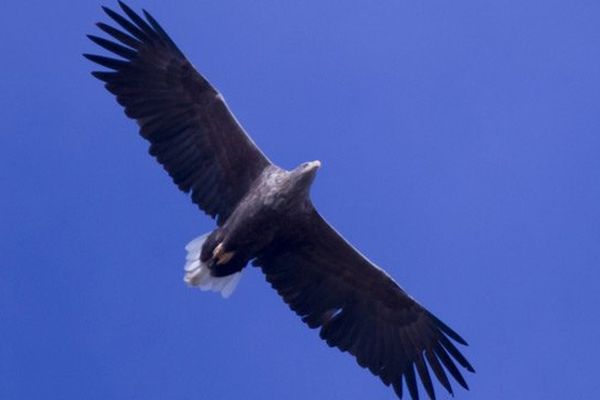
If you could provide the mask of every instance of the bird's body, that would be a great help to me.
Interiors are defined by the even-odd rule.
[[[313,209],[309,196],[309,189],[319,164],[314,163],[303,163],[294,171],[287,171],[275,166],[270,166],[266,168],[248,192],[246,196],[242,199],[221,229],[225,236],[223,240],[225,248],[230,249],[251,244],[254,255],[269,244],[278,231],[284,228],[290,229],[290,222],[306,218]]]
[[[110,70],[93,72],[117,98],[127,116],[137,121],[141,134],[150,144],[149,151],[167,171],[179,189],[191,195],[191,200],[218,222],[215,230],[191,241],[186,247],[185,281],[192,286],[221,292],[225,298],[232,293],[238,283],[242,269],[249,263],[261,268],[267,280],[289,306],[311,328],[318,328],[320,337],[330,345],[355,356],[359,365],[369,370],[402,397],[404,385],[413,399],[418,399],[417,377],[430,398],[435,399],[431,373],[449,393],[453,392],[447,372],[463,387],[469,388],[456,364],[473,373],[473,368],[452,342],[467,345],[463,338],[414,300],[385,272],[362,255],[319,215],[310,200],[309,191],[321,162],[306,162],[289,172],[273,164],[252,141],[230,111],[221,95],[191,64],[153,17],[144,11],[145,20],[120,1],[119,3],[127,18],[108,8],[103,9],[121,29],[102,23],[97,26],[115,41],[89,35],[90,39],[119,58],[85,54],[87,58]]]
[[[197,268],[186,268],[185,281],[191,285],[200,286],[212,281],[209,276],[202,276],[203,267],[207,267],[212,277],[223,278],[241,271],[249,261],[258,257],[264,249],[268,248],[275,238],[281,235],[284,230],[293,231],[293,224],[309,219],[314,211],[309,195],[309,190],[321,162],[315,161],[302,164],[293,171],[288,171],[273,165],[267,166],[256,179],[224,224],[206,236],[198,245],[201,245],[199,255],[188,258],[188,262],[198,260]],[[223,292],[221,286],[211,287],[229,295],[229,291]],[[221,281],[224,287],[227,281]]]

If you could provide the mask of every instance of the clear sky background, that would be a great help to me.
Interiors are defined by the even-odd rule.
[[[414,1],[135,1],[130,5],[151,11],[200,71],[221,90],[235,114],[262,149],[279,165],[290,168],[305,160],[323,160],[312,193],[316,206],[352,243],[390,273],[410,293],[470,341],[464,351],[478,372],[467,376],[472,391],[456,390],[456,399],[596,399],[599,391],[600,281],[600,7],[599,1]],[[94,68],[80,53],[99,51],[84,35],[99,32],[93,24],[105,19],[97,1],[22,1],[4,3],[0,17],[2,68],[0,76],[0,256],[0,399],[394,399],[393,392],[356,364],[353,358],[327,346],[288,309],[256,268],[248,268],[231,299],[187,288],[182,281],[185,243],[215,226],[175,186],[151,157],[134,124],[89,72]]]

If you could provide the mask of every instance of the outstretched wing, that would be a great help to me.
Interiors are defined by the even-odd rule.
[[[469,371],[474,372],[470,364],[450,340],[466,345],[464,339],[414,300],[395,283],[385,272],[374,265],[343,239],[317,212],[313,211],[310,217],[297,221],[289,234],[281,237],[255,260],[254,264],[261,267],[268,281],[290,307],[312,328],[320,328],[320,335],[330,346],[334,346],[355,356],[360,366],[367,368],[387,385],[392,385],[398,396],[402,398],[402,383],[403,379],[412,398],[418,400],[417,374],[430,398],[436,399],[429,369],[451,394],[452,388],[445,371],[449,372],[460,385],[468,389],[467,384],[457,367],[456,362]]]
[[[110,40],[90,35],[92,41],[120,58],[114,58],[87,54],[83,56],[110,70],[92,72],[94,76],[105,82],[106,89],[114,94],[125,110],[126,115],[139,123],[141,135],[151,143],[149,151],[163,166],[181,190],[191,194],[192,200],[209,215],[217,217],[219,225],[226,219],[247,191],[252,183],[270,163],[247,135],[229,110],[222,97],[203,76],[199,74],[152,16],[144,10],[145,20],[123,3],[118,2],[129,19],[108,8],[103,7],[108,16],[118,24],[120,30],[104,23],[97,23],[98,27],[114,39]]]

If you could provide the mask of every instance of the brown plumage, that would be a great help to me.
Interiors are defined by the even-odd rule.
[[[200,241],[201,251],[189,261],[191,271],[198,272],[189,279],[193,285],[199,281],[199,265],[207,267],[211,277],[230,276],[242,270],[250,260],[264,272],[267,280],[296,314],[310,327],[320,329],[320,337],[330,345],[355,356],[359,365],[369,370],[402,397],[404,383],[412,399],[419,399],[417,384],[419,379],[430,399],[435,399],[432,374],[449,393],[453,392],[447,372],[463,387],[469,388],[455,363],[473,373],[473,368],[452,342],[466,345],[464,339],[415,301],[383,271],[358,252],[319,215],[310,201],[309,191],[320,162],[305,163],[290,172],[275,166],[265,157],[240,126],[220,95],[203,76],[198,73],[152,16],[144,11],[145,20],[119,1],[127,18],[105,7],[105,12],[120,28],[98,22],[98,27],[114,40],[89,35],[90,39],[120,58],[85,54],[87,58],[109,70],[93,72],[124,108],[126,115],[139,123],[141,135],[150,142],[150,152],[163,166],[181,190],[191,194],[192,201],[217,221],[218,228]]]

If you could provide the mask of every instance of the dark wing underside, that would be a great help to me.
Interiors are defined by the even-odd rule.
[[[287,237],[280,237],[277,242],[255,260],[254,264],[261,267],[270,283],[283,298],[286,303],[312,328],[320,328],[320,335],[330,346],[334,346],[355,356],[359,365],[368,369],[387,385],[391,385],[401,398],[403,379],[412,398],[418,400],[417,375],[430,398],[435,399],[430,370],[449,393],[453,391],[445,370],[463,387],[468,388],[464,379],[456,366],[456,362],[469,371],[473,372],[473,368],[450,340],[467,345],[461,337],[410,297],[383,271],[374,265],[351,246],[325,221],[314,211],[309,220],[299,221]]]
[[[119,25],[118,29],[103,23],[96,25],[113,38],[109,40],[90,35],[89,39],[120,58],[113,58],[86,54],[85,57],[110,70],[93,72],[94,76],[106,83],[106,88],[116,96],[117,100],[125,109],[125,114],[139,123],[141,135],[151,143],[149,151],[163,166],[181,190],[191,194],[192,200],[209,215],[217,217],[219,225],[226,219],[264,168],[271,164],[246,134],[229,110],[222,97],[194,68],[155,20],[144,10],[145,21],[124,4],[119,2],[128,19],[107,8],[105,12]]]

